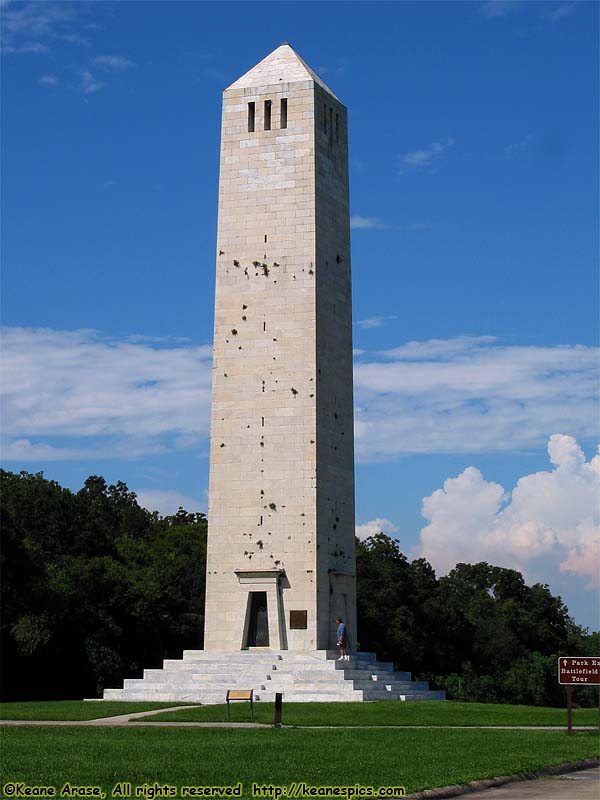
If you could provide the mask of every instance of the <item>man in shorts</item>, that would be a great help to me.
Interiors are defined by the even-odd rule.
[[[341,617],[336,617],[337,629],[337,645],[340,650],[340,656],[338,660],[350,661],[347,652],[348,642],[348,638],[346,626]]]

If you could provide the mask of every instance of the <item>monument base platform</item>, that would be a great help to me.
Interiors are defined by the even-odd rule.
[[[413,682],[410,673],[394,671],[393,663],[378,662],[373,653],[350,653],[348,661],[340,661],[338,651],[323,650],[306,652],[255,649],[231,652],[192,650],[184,651],[182,660],[164,660],[162,669],[146,669],[141,679],[125,679],[123,689],[105,689],[103,700],[178,702],[213,704],[225,703],[227,689],[253,689],[255,702],[274,701],[276,692],[281,692],[286,702],[356,702],[382,700],[412,701],[445,700],[445,691],[430,691],[427,682]]]

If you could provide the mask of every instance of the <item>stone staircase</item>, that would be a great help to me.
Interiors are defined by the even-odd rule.
[[[281,692],[285,702],[356,702],[380,700],[418,701],[431,700],[445,700],[445,692],[429,690],[427,682],[412,682],[410,672],[394,672],[393,663],[378,662],[373,653],[352,653],[348,661],[339,661],[337,651],[326,650],[302,652],[254,649],[245,651],[228,652],[187,650],[181,660],[164,660],[162,669],[146,669],[141,679],[125,679],[123,689],[105,689],[104,700],[189,702],[207,704],[224,704],[228,689],[253,689],[255,701],[274,701],[276,692]]]

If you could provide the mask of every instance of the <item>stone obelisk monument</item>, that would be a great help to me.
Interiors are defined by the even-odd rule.
[[[351,652],[349,660],[336,661],[335,617],[340,616],[347,622],[351,651],[357,651],[356,620],[352,356],[347,127],[346,108],[288,44],[282,45],[224,91],[223,102],[217,252],[206,605],[204,650],[185,650],[181,659],[164,659],[162,669],[145,669],[142,677],[126,678],[121,689],[105,689],[104,699],[224,703],[231,688],[260,701],[273,701],[280,692],[286,701],[437,700],[445,695],[377,660],[373,653]]]
[[[233,651],[252,647],[304,651],[335,647],[335,617],[346,620],[352,644],[356,642],[356,620],[352,352],[347,113],[344,105],[286,42],[223,92],[219,195],[211,434],[205,650]]]

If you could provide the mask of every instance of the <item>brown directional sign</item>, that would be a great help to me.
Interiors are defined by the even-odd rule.
[[[560,684],[575,685],[600,685],[600,657],[589,657],[577,656],[575,657],[559,657],[558,662],[558,678]]]

